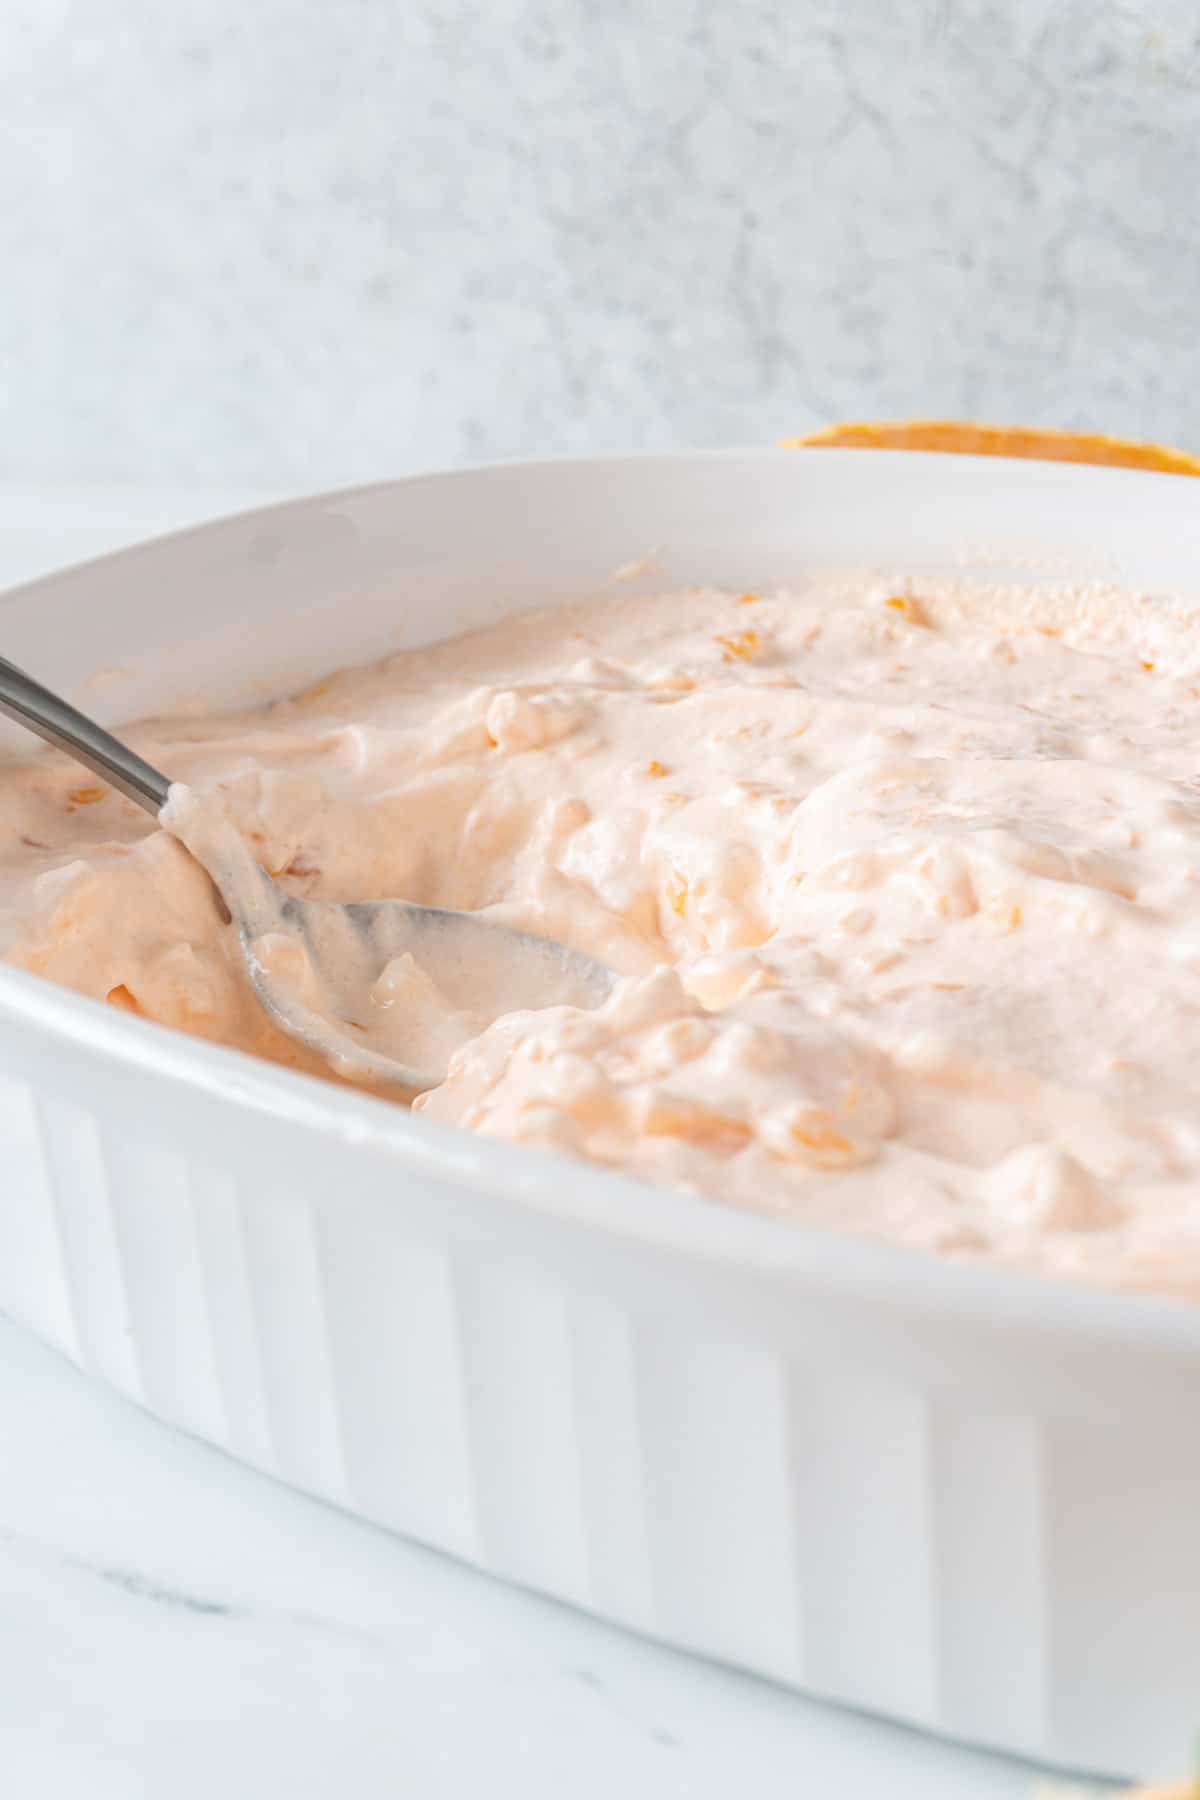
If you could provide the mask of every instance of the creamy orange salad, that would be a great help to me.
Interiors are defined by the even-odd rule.
[[[588,952],[624,977],[601,1008],[504,1015],[457,1050],[444,1082],[414,1102],[426,1118],[553,1150],[804,1224],[1110,1284],[1200,1297],[1200,618],[1181,601],[1112,589],[825,575],[778,593],[691,591],[542,612],[328,679],[303,694],[248,712],[152,722],[127,734],[167,774],[220,800],[264,865],[295,893],[337,899],[399,897],[488,913]],[[11,963],[153,1020],[304,1068],[314,1065],[261,1015],[207,879],[176,840],[80,770],[49,754],[0,765],[0,953]]]

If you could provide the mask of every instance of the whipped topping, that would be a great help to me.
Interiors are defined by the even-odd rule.
[[[562,942],[616,969],[623,979],[595,1011],[563,1005],[460,1027],[445,1080],[414,1103],[430,1118],[580,1157],[808,1224],[1102,1283],[1200,1297],[1200,629],[1200,615],[1180,601],[1097,586],[1017,587],[842,575],[762,595],[697,591],[535,614],[330,680],[254,713],[152,723],[127,734],[143,754],[219,804],[253,854],[293,896],[344,901],[395,897],[461,909]],[[11,962],[157,1020],[310,1070],[323,1066],[262,1013],[208,880],[176,840],[58,758],[0,767],[0,952]],[[377,1003],[443,1017],[442,997],[415,955],[384,971]]]

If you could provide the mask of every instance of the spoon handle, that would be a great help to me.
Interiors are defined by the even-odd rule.
[[[156,817],[167,799],[170,781],[106,730],[6,659],[0,656],[0,710],[76,760]]]

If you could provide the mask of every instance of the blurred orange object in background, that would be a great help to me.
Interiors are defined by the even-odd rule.
[[[1172,448],[1097,434],[955,421],[911,420],[851,422],[834,424],[784,441],[787,447],[838,447],[947,452],[1116,466],[1200,477],[1200,457]]]

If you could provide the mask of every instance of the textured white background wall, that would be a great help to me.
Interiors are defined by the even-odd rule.
[[[411,467],[518,453],[763,441],[837,415],[947,413],[1102,427],[1200,445],[1200,13],[1191,0],[425,0],[4,0],[0,20],[0,478],[319,485]]]

